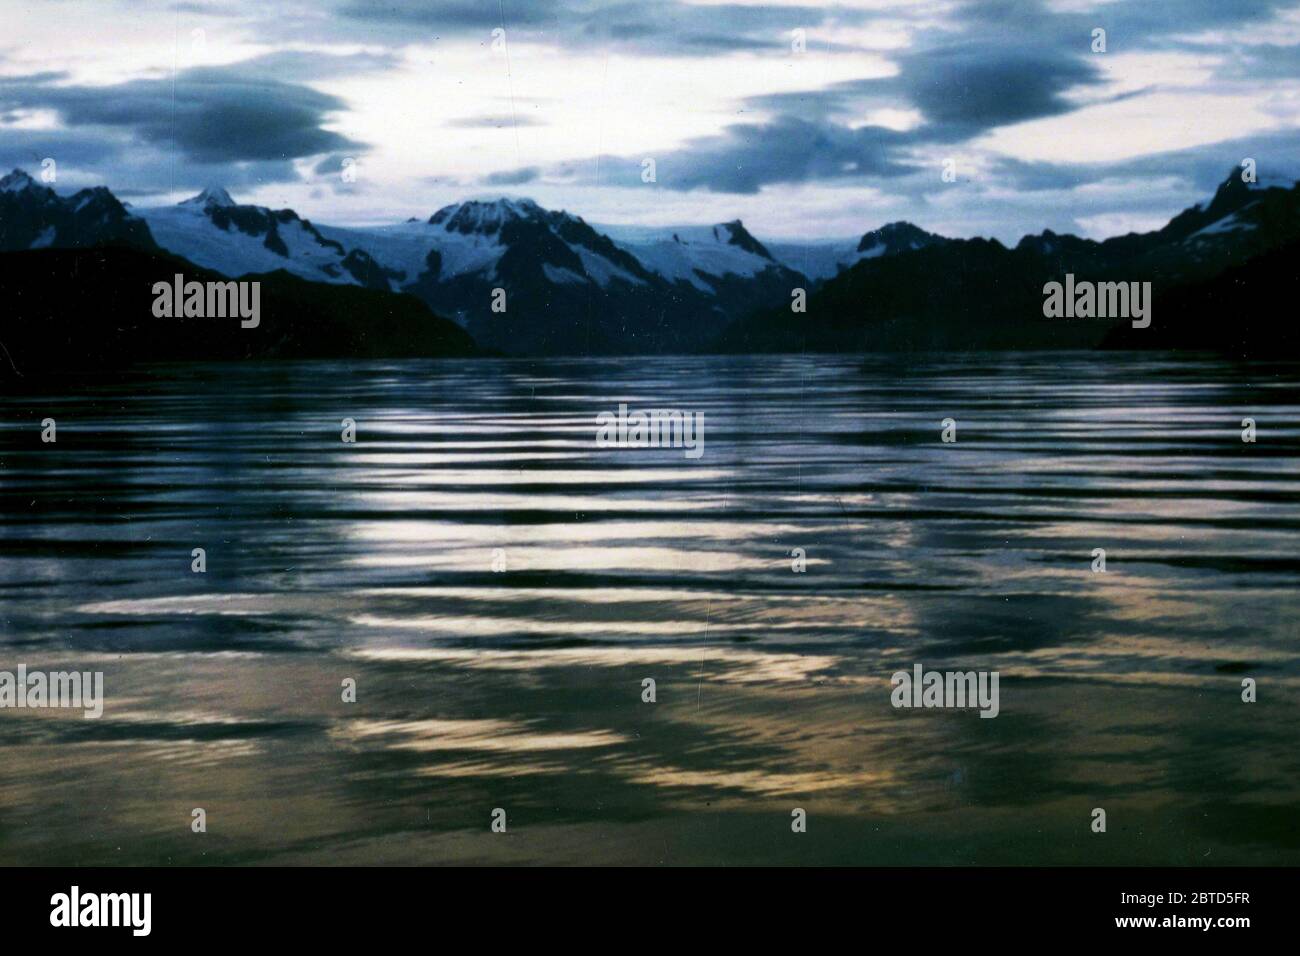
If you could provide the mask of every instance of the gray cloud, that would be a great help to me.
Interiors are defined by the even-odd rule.
[[[963,142],[999,126],[1065,113],[1075,108],[1063,95],[1070,89],[1102,83],[1101,70],[1083,58],[973,43],[949,45],[900,56],[895,76],[843,82],[819,90],[761,96],[747,100],[745,106],[776,113],[770,121],[729,126],[720,136],[699,139],[656,160],[660,186],[677,190],[705,189],[720,192],[753,193],[766,185],[820,181],[867,180],[902,176],[916,168],[909,155],[920,145]],[[920,127],[904,132],[878,126],[854,125],[870,108],[913,107],[925,118]],[[601,157],[599,163],[602,183],[640,185],[640,158]]]
[[[98,135],[62,130],[11,129],[0,126],[0,167],[7,171],[15,167],[31,169],[37,168],[45,157],[55,158],[60,165],[72,168],[101,168],[111,164],[117,166],[120,162],[124,144]]]
[[[899,57],[899,72],[894,76],[841,82],[819,90],[764,95],[747,100],[746,106],[794,115],[846,120],[881,107],[914,108],[923,115],[925,126],[907,137],[908,142],[953,142],[966,140],[996,127],[1064,113],[1076,108],[1063,94],[1072,89],[1101,84],[1103,75],[1092,63],[1076,58],[973,44],[944,47]]]
[[[526,167],[511,171],[490,174],[483,179],[484,185],[497,186],[515,186],[535,182],[540,176],[541,172],[538,167]]]
[[[819,180],[844,180],[867,176],[888,177],[904,175],[910,167],[893,159],[893,147],[907,140],[907,135],[880,127],[853,128],[830,122],[785,116],[770,123],[738,124],[727,127],[721,135],[693,140],[682,149],[640,157],[606,156],[560,166],[551,171],[552,175],[574,179],[581,184],[648,187],[642,180],[645,158],[655,160],[656,187],[678,191],[702,190],[751,194],[768,185]]]
[[[1256,160],[1258,174],[1263,179],[1283,178],[1300,179],[1300,129],[1290,129],[1237,138],[1199,146],[1104,163],[1072,164],[1025,163],[1009,159],[1000,160],[993,172],[1000,184],[1010,185],[1019,190],[1067,188],[1099,182],[1103,180],[1180,178],[1190,193],[1204,195],[1215,188],[1248,157]]]
[[[319,176],[330,176],[341,177],[344,167],[344,162],[349,159],[356,160],[356,156],[337,153],[325,157],[313,167],[313,172]]]
[[[1271,21],[1279,12],[1295,7],[1295,0],[1250,0],[1241,3],[1228,0],[1112,0],[1083,11],[1055,12],[1041,0],[969,0],[955,9],[951,25],[960,36],[1013,46],[1088,55],[1093,28],[1105,28],[1109,53],[1128,53],[1167,49],[1188,49],[1202,46],[1193,38],[1200,32],[1221,29],[1236,30],[1246,25]]]
[[[847,81],[814,90],[763,95],[745,100],[743,107],[773,114],[765,122],[727,127],[719,136],[698,139],[658,159],[658,185],[670,189],[752,193],[768,184],[896,179],[914,170],[918,147],[964,143],[999,127],[1073,112],[1085,101],[1071,95],[1091,88],[1087,102],[1094,105],[1107,80],[1090,45],[1094,26],[1107,28],[1109,50],[1167,48],[1194,30],[1241,25],[1246,20],[1266,20],[1287,3],[1265,0],[1238,18],[1227,13],[1219,0],[1170,0],[1169,5],[1120,0],[1087,13],[1057,13],[1038,0],[975,0],[957,7],[941,28],[920,32],[913,47],[893,57],[897,70],[894,75]],[[638,157],[602,157],[548,171],[550,175],[586,182],[598,180],[605,185],[641,185]],[[921,125],[905,132],[860,125],[873,109],[915,109],[922,117]],[[1069,169],[1004,165],[1032,189],[1069,178]],[[1282,74],[1296,62],[1294,50],[1251,50],[1272,71]],[[1141,95],[1145,90],[1111,96],[1111,100]]]
[[[556,43],[568,47],[598,47],[655,55],[706,55],[729,52],[789,49],[792,29],[860,25],[875,15],[866,11],[833,5],[814,7],[775,3],[768,5],[733,4],[705,5],[669,0],[640,3],[629,0],[509,0],[501,5],[481,0],[389,0],[379,3],[346,0],[338,9],[343,16],[382,29],[423,29],[431,36],[477,34],[490,43],[492,29],[505,27],[507,43],[514,37]],[[818,44],[818,49],[851,49],[845,46]]]
[[[42,81],[0,85],[0,109],[45,108],[56,111],[65,125],[74,128],[92,127],[123,132],[150,146],[175,149],[186,161],[201,164],[282,161],[346,149],[357,151],[365,147],[323,126],[331,114],[346,108],[342,100],[310,88],[246,73],[240,65],[187,69],[172,79],[136,80],[108,87],[58,86]]]
[[[964,138],[996,127],[1066,112],[1074,107],[1061,95],[1070,89],[1102,83],[1102,73],[1095,64],[1081,58],[977,43],[944,47],[902,57],[898,85],[900,93],[923,114],[932,127],[943,129],[935,138]]]
[[[55,112],[63,125],[55,129],[32,129],[0,124],[0,165],[32,168],[49,156],[58,161],[61,181],[79,185],[105,181],[123,196],[191,188],[218,181],[235,188],[301,180],[293,161],[325,153],[359,155],[368,148],[322,126],[346,105],[339,98],[269,76],[272,71],[307,73],[310,65],[301,56],[277,54],[227,66],[185,70],[172,79],[141,79],[105,87],[62,84],[66,74],[49,72],[0,79],[0,116],[17,116],[22,110],[47,109]],[[342,69],[355,58],[325,56],[320,69]]]
[[[39,130],[6,128],[0,125],[0,168],[8,170],[17,166],[35,174],[43,158],[50,157],[58,163],[60,187],[78,188],[89,185],[109,185],[118,196],[127,197],[198,187],[219,181],[232,189],[251,188],[268,183],[297,181],[301,178],[291,162],[284,160],[257,161],[234,163],[176,163],[173,152],[135,141],[129,134],[111,130]]]

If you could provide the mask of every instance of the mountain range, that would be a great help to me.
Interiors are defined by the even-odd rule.
[[[1160,230],[1099,241],[1048,232],[1025,237],[1012,248],[991,239],[942,238],[907,222],[890,223],[849,242],[763,244],[740,221],[678,228],[602,227],[522,198],[461,202],[439,209],[427,218],[377,228],[346,228],[315,224],[292,211],[238,203],[220,186],[175,205],[135,209],[101,186],[63,196],[17,169],[0,180],[0,258],[22,252],[28,266],[48,258],[52,268],[35,267],[32,274],[57,275],[78,253],[109,265],[98,280],[111,284],[114,258],[131,256],[122,276],[151,267],[231,277],[274,277],[278,299],[267,299],[269,317],[278,303],[293,330],[309,320],[305,302],[360,301],[355,292],[369,293],[369,313],[330,321],[358,324],[358,332],[327,337],[341,347],[369,335],[368,353],[409,354],[380,324],[386,314],[410,316],[412,296],[438,334],[416,339],[463,355],[476,350],[510,355],[615,354],[715,351],[831,351],[1010,347],[1179,346],[1178,316],[1161,304],[1187,302],[1186,289],[1220,281],[1268,283],[1282,264],[1276,254],[1300,240],[1300,187],[1245,183],[1235,169],[1210,199],[1179,214]],[[1068,273],[1082,280],[1153,282],[1156,335],[1125,334],[1123,321],[1045,319],[1042,287]],[[295,334],[272,346],[269,331],[261,336],[266,354],[294,354]],[[21,269],[0,269],[6,283],[31,284]],[[802,288],[806,310],[794,311],[791,300]],[[34,288],[24,298],[11,291],[10,301],[36,302]],[[1200,301],[1232,301],[1209,291]],[[452,324],[465,332],[463,340],[446,333]],[[1255,259],[1273,266],[1241,271]],[[134,288],[116,300],[137,301]]]
[[[888,226],[874,234],[874,256],[862,258],[819,286],[808,300],[806,314],[796,314],[788,307],[776,307],[738,319],[713,344],[714,349],[735,352],[961,350],[1017,348],[1219,348],[1230,351],[1270,351],[1296,341],[1289,329],[1281,328],[1272,310],[1257,313],[1244,309],[1217,317],[1220,334],[1214,335],[1216,316],[1200,315],[1199,303],[1213,301],[1223,305],[1248,294],[1255,302],[1293,286],[1296,270],[1283,254],[1300,240],[1300,185],[1246,184],[1234,170],[1209,200],[1184,211],[1159,230],[1098,241],[1049,231],[1025,237],[1012,248],[992,239],[953,239],[931,235],[905,223]],[[1069,274],[1079,282],[1151,282],[1154,319],[1149,329],[1132,329],[1129,319],[1047,319],[1043,314],[1044,286]],[[1198,314],[1194,322],[1187,313],[1194,305]]]

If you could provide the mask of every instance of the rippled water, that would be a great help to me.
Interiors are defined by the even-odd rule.
[[[0,480],[0,670],[103,670],[106,713],[96,721],[62,710],[0,709],[0,863],[456,862],[745,863],[1292,863],[1300,861],[1299,648],[1300,367],[1185,358],[1073,353],[909,359],[812,357],[254,364],[161,367],[70,391],[4,393]],[[935,669],[998,670],[1001,714],[891,708],[889,676],[918,662]],[[597,448],[595,417],[619,405],[703,412],[705,451]],[[807,834],[790,832],[794,807],[808,811]],[[57,443],[39,441],[44,417],[57,419]],[[1258,421],[1258,442],[1241,442],[1241,419]],[[940,442],[941,419],[957,420],[957,442]],[[1107,833],[1090,832],[1094,807],[1107,810]],[[206,548],[207,573],[190,571],[194,547]],[[1258,681],[1258,703],[1241,702],[1245,677]],[[191,833],[191,810],[206,810],[207,833]],[[342,419],[356,420],[356,444],[340,441]],[[506,810],[507,832],[489,831],[494,808]],[[643,679],[655,679],[657,702],[642,702]],[[341,700],[344,679],[357,681],[356,703]],[[1104,575],[1090,568],[1097,547],[1108,554]],[[806,573],[792,571],[794,548],[806,550]]]

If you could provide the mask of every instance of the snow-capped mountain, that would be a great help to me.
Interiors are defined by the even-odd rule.
[[[596,227],[569,212],[549,210],[528,199],[473,200],[445,206],[427,218],[379,228],[318,227],[293,211],[240,203],[218,185],[173,206],[130,210],[102,186],[63,197],[18,170],[0,179],[0,251],[114,245],[159,248],[228,277],[279,272],[316,282],[414,294],[437,314],[452,317],[484,347],[510,354],[647,353],[704,349],[734,320],[767,313],[757,337],[733,337],[733,347],[768,347],[828,317],[852,315],[864,294],[877,309],[933,309],[946,281],[955,291],[976,276],[1003,276],[1003,284],[981,292],[995,301],[1005,290],[1063,273],[1144,275],[1165,283],[1204,278],[1300,239],[1300,188],[1243,182],[1235,170],[1210,199],[1177,215],[1161,230],[1098,241],[1050,232],[1024,237],[1013,250],[991,240],[947,239],[905,222],[888,223],[853,242],[763,244],[738,221],[680,228]],[[801,286],[819,294],[805,318],[791,318],[790,293]],[[942,278],[920,279],[920,258]],[[832,323],[826,341],[834,345],[841,330]],[[929,295],[913,304],[908,295]]]
[[[202,208],[212,205],[223,207],[233,207],[238,205],[222,186],[209,186],[195,196],[181,202],[181,206],[194,206]]]
[[[174,205],[137,210],[162,247],[201,266],[232,276],[267,273],[282,270],[312,281],[353,284],[388,291],[392,276],[363,252],[327,238],[308,220],[301,219],[293,210],[239,204],[220,186],[210,186],[195,196]]]
[[[747,231],[738,220],[711,226],[696,226],[667,229],[640,229],[624,227],[601,227],[621,246],[634,255],[649,270],[670,282],[687,282],[706,294],[714,291],[714,280],[727,276],[753,277],[766,270],[780,265],[770,252]]]
[[[180,203],[119,213],[164,249],[205,268],[233,277],[282,271],[312,281],[415,294],[437,313],[453,317],[486,347],[510,353],[586,351],[629,352],[696,349],[738,316],[789,301],[792,289],[810,286],[812,280],[774,255],[737,220],[712,226],[609,234],[564,211],[549,210],[528,199],[471,200],[442,207],[427,219],[368,229],[318,226],[293,211],[242,203],[215,184]],[[47,230],[34,234],[29,226],[11,246],[25,248],[42,242],[69,246],[68,233]],[[37,211],[13,222],[33,223],[49,218]],[[10,187],[27,191],[26,177],[15,173]],[[41,191],[41,202],[66,203],[48,190]]]
[[[359,231],[349,235],[380,261],[397,261],[408,277],[402,288],[461,321],[479,344],[509,353],[529,354],[572,351],[627,352],[664,349],[678,336],[692,341],[691,322],[698,331],[715,307],[700,294],[677,289],[578,216],[544,209],[526,198],[460,202],[440,209],[426,222],[373,231],[374,240]],[[719,328],[725,317],[719,312],[704,327]]]
[[[77,248],[113,243],[153,249],[155,244],[147,225],[129,211],[104,187],[83,189],[68,197],[61,197],[51,188],[35,181],[23,171],[15,170],[0,179],[0,252],[36,248]]]
[[[577,217],[544,209],[528,199],[502,199],[494,201],[471,201],[445,206],[424,222],[414,221],[386,227],[355,229],[323,227],[324,234],[341,243],[354,246],[401,275],[395,282],[396,287],[430,290],[457,282],[476,284],[503,279],[522,266],[520,248],[534,241],[541,258],[534,263],[552,281],[567,284],[593,282],[604,287],[616,282],[642,286],[654,279],[638,263]],[[474,302],[465,307],[472,312]]]
[[[438,313],[451,316],[487,347],[509,353],[581,350],[624,352],[696,347],[738,314],[788,299],[792,289],[807,283],[801,275],[778,261],[737,222],[690,230],[664,241],[620,243],[568,212],[548,210],[527,199],[472,200],[444,207],[425,220],[367,229],[316,226],[293,211],[239,203],[220,186],[212,186],[176,204],[137,211],[160,246],[201,266],[235,277],[283,270],[308,280],[413,293]]]
[[[650,272],[679,289],[683,296],[697,295],[715,303],[723,313],[734,316],[789,300],[793,289],[809,285],[806,276],[779,260],[747,230],[740,220],[712,225],[666,229],[604,228]]]
[[[645,234],[615,238],[568,212],[547,210],[530,200],[505,198],[492,201],[473,200],[442,207],[427,220],[371,229],[321,228],[326,237],[368,253],[374,260],[403,276],[393,286],[417,295],[432,307],[461,321],[481,344],[507,352],[588,351],[617,352],[696,348],[738,314],[788,299],[793,288],[805,284],[803,278],[776,260],[737,222],[661,235]],[[504,290],[505,301],[495,298],[497,289]]]

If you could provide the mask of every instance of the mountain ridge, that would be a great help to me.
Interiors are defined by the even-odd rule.
[[[592,226],[579,216],[522,198],[473,199],[443,206],[424,219],[361,230],[314,224],[293,211],[239,203],[218,183],[172,206],[129,209],[103,186],[62,196],[18,169],[0,179],[0,250],[113,246],[164,251],[229,278],[284,272],[309,282],[416,296],[434,313],[449,316],[484,348],[505,354],[625,354],[706,351],[1010,346],[1013,342],[1097,346],[1108,331],[1100,326],[1049,329],[1033,311],[1043,284],[1066,274],[1152,281],[1159,291],[1208,279],[1300,237],[1300,187],[1246,183],[1235,169],[1208,199],[1182,211],[1158,230],[1096,240],[1045,230],[1008,247],[994,239],[945,237],[900,220],[866,231],[851,249],[848,242],[805,247],[762,243],[738,219],[709,226],[622,229]],[[790,311],[800,289],[809,297],[805,314]],[[806,272],[786,265],[803,248]]]
[[[810,296],[803,314],[775,308],[736,320],[711,346],[720,352],[812,351],[874,351],[1023,348],[1094,348],[1105,342],[1121,342],[1130,349],[1176,345],[1178,316],[1161,311],[1164,301],[1180,309],[1189,301],[1178,293],[1189,285],[1214,283],[1220,275],[1300,241],[1300,187],[1257,186],[1241,181],[1235,169],[1210,199],[1176,215],[1162,229],[1098,241],[1049,231],[1025,236],[1012,248],[990,239],[944,239],[883,257],[864,258],[825,283]],[[1157,323],[1174,325],[1175,331],[1124,333],[1128,316],[1103,320],[1047,320],[1042,311],[1045,284],[1062,280],[1072,274],[1081,282],[1151,283]],[[1259,269],[1243,272],[1239,283],[1264,283],[1267,273]],[[1268,316],[1246,317],[1267,326]]]

